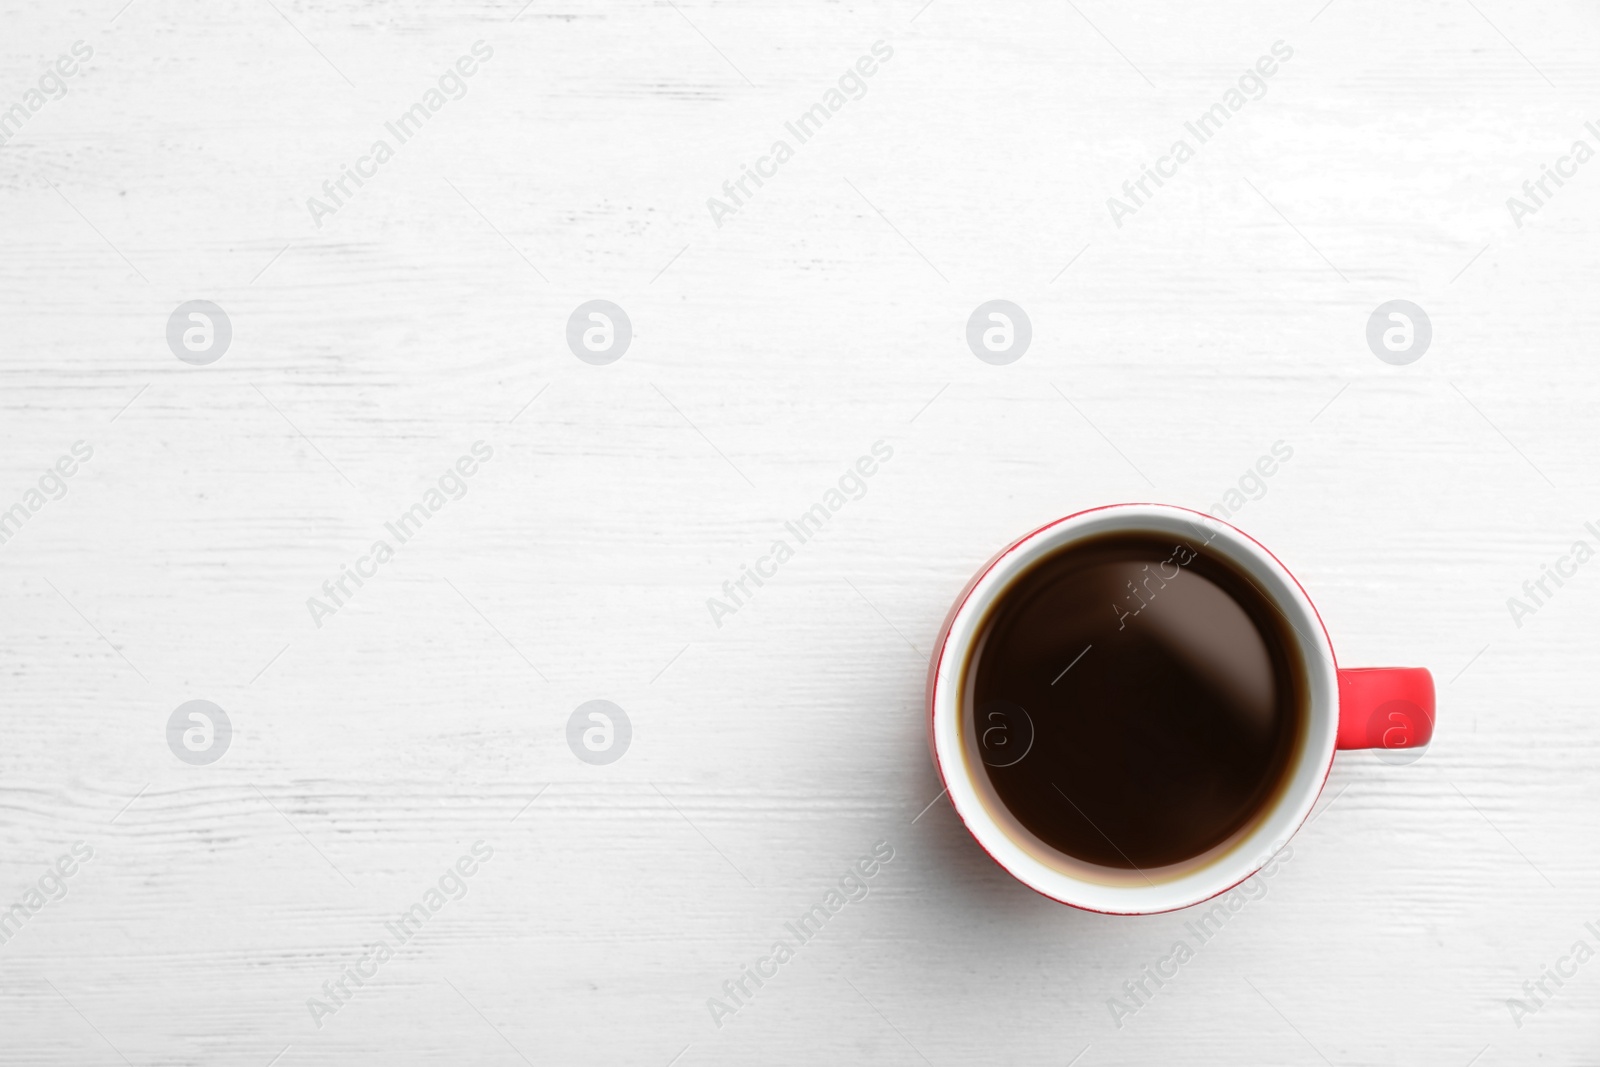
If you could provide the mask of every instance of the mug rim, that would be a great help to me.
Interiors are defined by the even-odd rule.
[[[930,661],[927,694],[929,745],[941,782],[966,830],[995,862],[1025,885],[1049,899],[1091,912],[1119,915],[1155,914],[1184,909],[1225,894],[1262,869],[1304,824],[1326,784],[1334,756],[1338,724],[1338,668],[1332,643],[1319,612],[1294,574],[1264,545],[1232,524],[1195,509],[1153,502],[1128,502],[1083,509],[1044,524],[1010,543],[978,570],[953,604],[940,631],[936,656]],[[1079,878],[1042,862],[1012,838],[989,811],[972,780],[981,770],[972,766],[961,734],[961,671],[987,611],[1017,574],[1040,557],[1073,542],[1082,527],[1098,525],[1079,537],[1120,529],[1155,529],[1179,519],[1193,525],[1197,519],[1232,537],[1232,562],[1256,569],[1250,577],[1275,579],[1276,589],[1262,590],[1287,620],[1291,609],[1315,626],[1293,626],[1295,649],[1308,680],[1308,726],[1292,765],[1284,792],[1229,851],[1195,870],[1155,885],[1116,885]],[[1092,517],[1105,512],[1118,512],[1109,524],[1094,524]],[[1246,848],[1252,843],[1270,843],[1270,850]],[[1305,647],[1309,628],[1315,648]]]

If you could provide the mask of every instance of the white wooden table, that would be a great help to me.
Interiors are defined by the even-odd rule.
[[[0,17],[0,362],[1,525],[0,1061],[10,1064],[446,1064],[1051,1063],[1521,1064],[1598,1062],[1600,966],[1570,957],[1576,940],[1600,950],[1596,681],[1598,564],[1580,566],[1522,619],[1507,607],[1597,521],[1597,163],[1562,162],[1579,138],[1595,150],[1598,24],[1592,5],[1346,0],[1132,9],[1112,4],[528,3],[97,0],[10,5]],[[982,855],[941,799],[923,741],[922,682],[936,624],[970,571],[1011,536],[1086,505],[1145,498],[1210,509],[1280,440],[1294,455],[1235,515],[1308,585],[1347,664],[1424,664],[1440,683],[1439,737],[1419,763],[1340,755],[1318,813],[1259,895],[1202,945],[1184,913],[1128,920],[1080,913],[1031,894]],[[1390,366],[1367,347],[1368,316],[1396,298],[1425,309],[1433,339],[1420,360]],[[967,317],[989,299],[1014,301],[1032,322],[1028,351],[997,366],[968,350]],[[633,332],[622,358],[597,366],[568,350],[567,318],[592,299],[623,307]],[[168,317],[192,299],[220,306],[233,334],[220,359],[191,366],[168,347]],[[223,708],[233,731],[220,760],[191,765],[168,744],[168,718],[193,699]],[[591,765],[569,745],[568,718],[593,699],[624,709],[632,736],[620,759]],[[788,930],[881,841],[894,856],[808,941]],[[805,545],[786,530],[879,443],[893,452]],[[1195,957],[1118,1027],[1107,1002],[1183,938]],[[1280,40],[1291,52],[1234,111],[1226,95]],[[1506,201],[1558,163],[1569,174],[1520,219]],[[782,539],[794,550],[732,603],[724,592]],[[736,1000],[725,987],[759,964],[770,976]],[[1204,142],[1186,127],[1222,103]],[[1543,979],[1536,1011],[1508,1007]],[[420,502],[407,540],[387,529]]]

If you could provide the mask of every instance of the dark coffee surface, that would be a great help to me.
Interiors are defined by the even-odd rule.
[[[1274,801],[1282,786],[1305,724],[1305,686],[1288,623],[1246,577],[1196,537],[1149,533],[1115,533],[1081,541],[1032,565],[991,609],[971,671],[976,745],[993,788],[1014,817],[1048,845],[1082,861],[1117,868],[1156,868],[1190,859],[1221,843]]]

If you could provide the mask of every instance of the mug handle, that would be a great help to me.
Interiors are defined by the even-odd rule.
[[[1339,717],[1336,744],[1337,749],[1414,748],[1427,745],[1433,734],[1435,711],[1435,690],[1431,673],[1425,668],[1381,667],[1338,669]]]

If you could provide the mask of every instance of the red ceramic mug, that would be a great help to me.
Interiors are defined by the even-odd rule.
[[[1435,708],[1432,676],[1423,668],[1339,668],[1323,622],[1300,584],[1276,557],[1239,529],[1203,513],[1161,504],[1120,504],[1078,512],[1033,531],[1002,550],[968,583],[945,619],[930,666],[927,695],[930,749],[954,808],[972,836],[1008,872],[1043,895],[1080,908],[1111,914],[1147,914],[1187,907],[1227,891],[1260,869],[1305,821],[1324,787],[1336,749],[1376,748],[1411,755],[1431,740]],[[1199,859],[1168,870],[1146,868],[1135,881],[1124,870],[1098,867],[1056,851],[1009,817],[982,769],[971,702],[971,653],[989,609],[1033,562],[1086,538],[1124,531],[1153,532],[1202,543],[1241,570],[1282,612],[1294,636],[1293,650],[1309,682],[1309,724],[1286,772],[1287,785],[1270,804],[1227,840]]]

